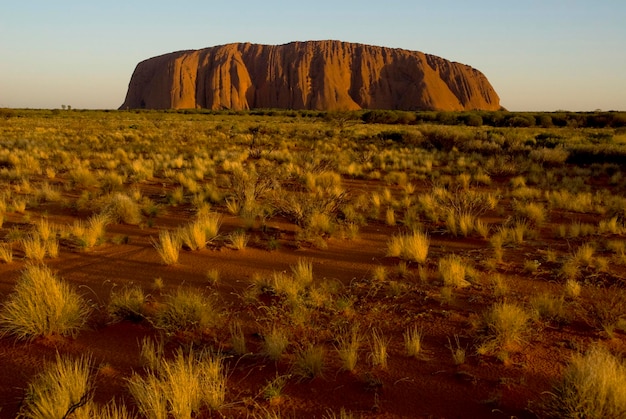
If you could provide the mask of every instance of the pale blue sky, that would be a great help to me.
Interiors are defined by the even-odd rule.
[[[483,72],[499,94],[503,106],[512,111],[551,111],[559,109],[586,111],[597,109],[626,111],[626,0],[438,0],[282,1],[276,0],[219,2],[190,0],[182,2],[151,0],[66,1],[20,0],[0,4],[0,107],[60,108],[62,104],[78,108],[117,108],[123,102],[131,75],[137,63],[150,57],[178,50],[195,49],[234,42],[281,44],[293,41],[332,39],[420,51],[467,64]]]

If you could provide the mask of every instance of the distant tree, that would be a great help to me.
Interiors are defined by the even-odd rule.
[[[532,115],[518,114],[508,119],[508,125],[512,127],[531,127],[535,125],[535,119]]]
[[[546,114],[540,114],[538,118],[538,123],[541,127],[545,128],[549,128],[554,126],[551,116]]]
[[[469,126],[478,127],[483,125],[483,119],[480,114],[474,113],[471,113],[464,115],[462,119],[465,125]]]

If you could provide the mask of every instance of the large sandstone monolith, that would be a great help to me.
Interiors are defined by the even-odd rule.
[[[307,41],[275,46],[244,43],[235,43],[198,50],[180,51],[148,59],[138,64],[131,78],[126,98],[120,109],[135,108],[166,109],[198,108],[243,110],[254,108],[272,108],[330,110],[381,109],[416,110],[500,110],[499,97],[485,76],[474,68],[421,52],[334,41]]]

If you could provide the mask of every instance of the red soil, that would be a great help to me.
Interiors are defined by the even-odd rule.
[[[247,249],[238,251],[222,246],[197,252],[182,251],[178,266],[164,266],[149,239],[158,237],[159,228],[179,226],[190,218],[186,207],[170,207],[154,220],[154,227],[108,226],[108,238],[128,236],[127,244],[108,243],[85,253],[62,247],[60,257],[45,261],[60,278],[71,283],[87,298],[104,307],[113,287],[137,283],[155,299],[183,284],[217,294],[223,308],[245,320],[244,328],[251,355],[228,358],[227,407],[211,417],[247,417],[271,406],[260,396],[263,386],[278,375],[289,374],[291,353],[275,364],[258,355],[261,342],[255,307],[241,297],[255,275],[288,270],[302,258],[312,259],[316,281],[337,280],[357,295],[353,317],[366,327],[378,327],[391,339],[389,365],[385,371],[369,366],[365,350],[354,373],[342,372],[332,348],[332,335],[325,338],[327,360],[324,375],[308,381],[288,380],[279,409],[289,417],[319,417],[343,407],[362,418],[511,418],[533,418],[533,408],[576,350],[601,337],[599,332],[578,321],[562,326],[543,326],[538,322],[527,344],[505,362],[489,357],[476,355],[476,320],[495,300],[486,280],[455,293],[452,301],[442,302],[436,276],[436,261],[441,255],[454,252],[470,259],[479,270],[493,253],[485,239],[458,239],[442,234],[432,234],[428,266],[430,273],[428,282],[420,282],[415,267],[410,265],[410,277],[399,281],[408,284],[407,291],[394,296],[384,291],[365,297],[372,287],[368,283],[373,267],[383,265],[393,272],[398,263],[397,259],[385,257],[387,239],[398,230],[379,222],[370,222],[355,240],[330,239],[326,250],[294,247],[294,225],[274,218],[267,226],[279,233],[279,248],[267,251],[260,230],[251,231],[259,240],[252,239]],[[138,342],[145,336],[157,334],[148,323],[128,323],[108,324],[102,315],[94,315],[88,328],[75,338],[53,337],[18,343],[10,337],[0,338],[0,418],[15,418],[28,381],[58,354],[92,354],[97,366],[95,400],[104,403],[114,397],[133,409],[133,402],[124,385],[133,371],[141,371]],[[520,267],[527,255],[557,244],[530,241],[513,249],[506,249],[503,263],[498,266],[499,272],[507,277],[511,288],[509,300],[521,301],[543,290],[559,290],[561,285],[543,279],[540,272],[535,276],[523,273]],[[416,324],[424,330],[424,351],[421,360],[404,356],[402,333],[408,324]],[[25,264],[17,253],[14,263],[0,265],[0,294],[3,300],[10,293]],[[27,212],[33,221],[45,212],[51,223],[68,224],[76,215],[54,204],[44,204]],[[448,344],[457,335],[461,346],[467,348],[467,361],[459,366],[454,366]],[[200,339],[200,344],[213,345],[217,342],[228,342],[228,326],[225,318],[225,326]],[[222,232],[227,233],[240,226],[238,218],[226,215]],[[3,232],[24,221],[24,215],[8,214]],[[205,274],[209,268],[220,271],[219,286],[208,285]],[[618,334],[608,344],[625,351],[624,335]],[[156,277],[162,278],[166,286],[162,291],[150,291]],[[228,351],[228,343],[216,345]],[[490,274],[486,269],[482,276],[487,279]]]

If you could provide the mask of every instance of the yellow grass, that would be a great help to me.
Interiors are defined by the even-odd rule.
[[[83,328],[91,311],[86,301],[66,283],[56,278],[46,266],[28,265],[22,273],[13,293],[9,295],[0,310],[0,331],[4,334],[14,336],[19,339],[31,339],[36,337],[56,334],[66,336],[74,336]]]

